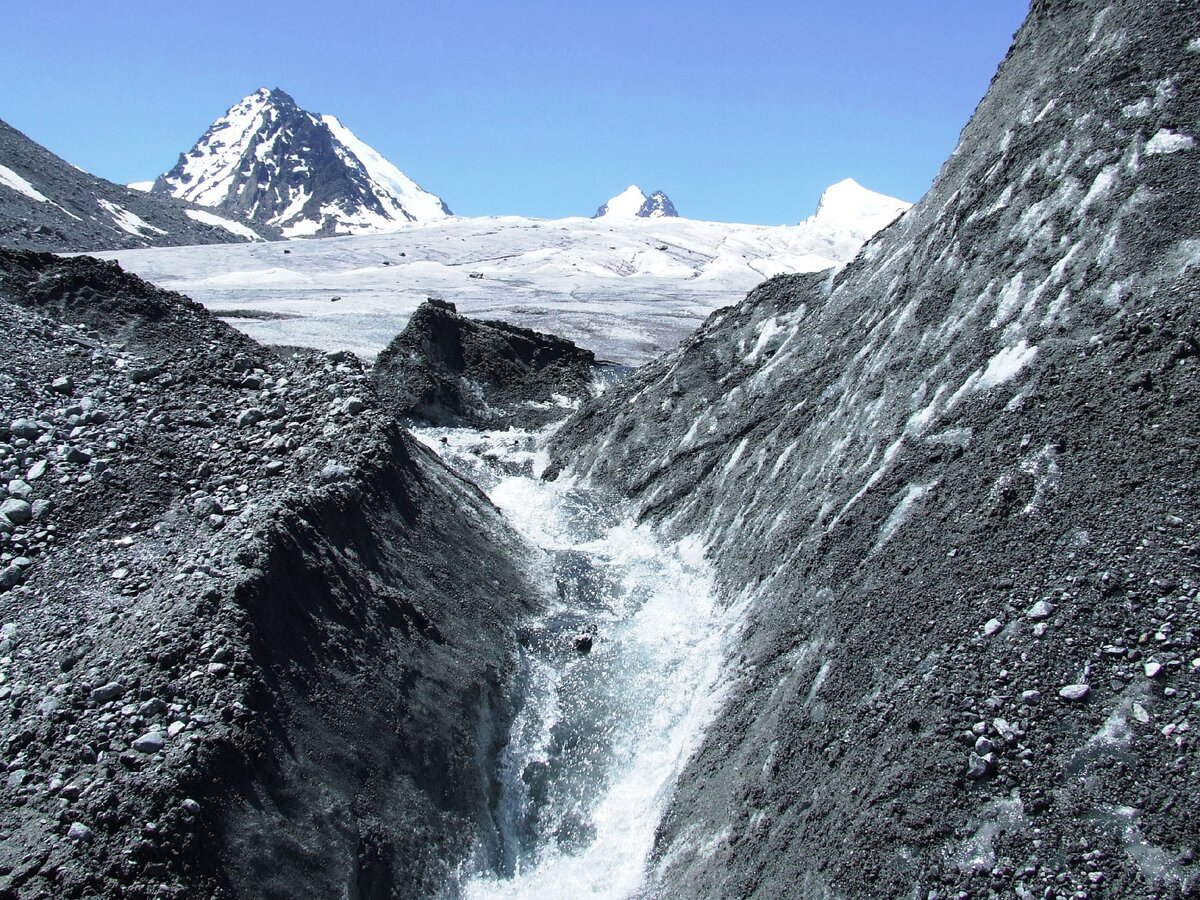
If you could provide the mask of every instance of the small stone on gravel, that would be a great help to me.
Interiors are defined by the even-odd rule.
[[[1063,686],[1059,691],[1059,696],[1064,699],[1073,702],[1078,702],[1087,698],[1090,693],[1090,686],[1086,684],[1079,683]]]
[[[1054,610],[1053,604],[1043,600],[1041,600],[1032,605],[1025,615],[1032,620],[1043,620],[1049,618],[1052,614]]]
[[[322,483],[328,484],[346,481],[351,477],[351,473],[348,467],[342,464],[331,461],[324,466],[320,473],[320,479]]]
[[[162,750],[165,744],[165,740],[162,734],[158,732],[148,732],[135,740],[132,744],[132,748],[137,751],[144,754],[153,754]]]
[[[120,697],[124,692],[124,688],[119,682],[113,681],[91,690],[91,699],[96,702],[101,703],[105,703]]]
[[[263,420],[266,417],[262,410],[255,408],[249,408],[237,416],[236,423],[239,428],[249,427]]]

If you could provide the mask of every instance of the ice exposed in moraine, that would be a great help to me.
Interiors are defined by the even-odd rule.
[[[682,777],[657,835],[651,896],[766,896],[786,884],[802,896],[959,896],[981,889],[1008,897],[1103,889],[1117,896],[1182,896],[1200,884],[1195,842],[1200,771],[1191,734],[1200,687],[1198,590],[1200,361],[1200,190],[1196,122],[1200,121],[1199,8],[1175,3],[1039,1],[929,194],[837,273],[781,276],[766,282],[737,307],[718,311],[682,346],[584,408],[553,439],[554,462],[594,487],[607,486],[634,499],[642,519],[703,543],[722,590],[751,604],[730,700]],[[1052,613],[1025,616],[1041,600]]]

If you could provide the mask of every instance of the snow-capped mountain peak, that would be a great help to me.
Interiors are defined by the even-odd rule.
[[[391,231],[408,224],[445,218],[450,212],[441,199],[425,191],[332,115],[316,115],[301,109],[285,91],[262,88],[239,101],[215,121],[190,151],[181,156],[176,166],[156,181],[153,191],[179,197],[260,223],[279,226],[288,237]]]
[[[610,199],[598,209],[593,218],[609,216],[621,218],[646,218],[677,217],[678,215],[673,204],[667,195],[661,191],[657,191],[647,197],[637,185],[630,185],[624,191]]]
[[[912,205],[907,202],[867,189],[851,178],[847,178],[830,186],[822,193],[815,215],[809,220],[826,230],[847,232],[864,241],[891,223]]]
[[[624,218],[634,218],[648,198],[637,185],[630,185],[629,187],[600,206],[593,218],[608,216]]]

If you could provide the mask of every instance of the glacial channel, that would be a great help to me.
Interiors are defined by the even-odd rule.
[[[501,849],[499,865],[467,864],[455,891],[470,900],[580,896],[617,899],[638,895],[645,881],[656,829],[678,775],[719,708],[727,681],[727,661],[741,610],[720,603],[700,545],[692,540],[668,545],[604,497],[567,479],[541,481],[545,460],[538,448],[545,434],[443,429],[418,429],[416,436],[483,489],[519,533],[540,550],[536,578],[548,596],[544,614],[523,629],[515,686],[519,706],[499,764],[501,791],[495,814]]]

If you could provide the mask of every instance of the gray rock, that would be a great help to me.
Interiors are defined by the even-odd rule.
[[[61,394],[70,394],[74,388],[74,384],[73,379],[69,376],[62,376],[54,380],[51,384],[51,390],[56,393]]]
[[[91,460],[94,454],[89,449],[72,446],[66,451],[65,458],[68,463],[79,465],[87,465]]]
[[[67,834],[69,839],[82,843],[90,843],[93,839],[93,833],[89,827],[80,822],[73,822],[70,826]]]
[[[52,509],[52,500],[41,498],[33,501],[31,505],[31,513],[34,520],[40,519]]]
[[[968,766],[966,774],[967,778],[974,780],[978,780],[986,777],[994,771],[994,762],[988,758],[988,755],[980,755],[975,752],[971,752],[969,757]]]
[[[265,418],[265,414],[261,409],[255,408],[251,408],[245,410],[237,416],[236,423],[239,428],[251,427],[261,421]]]
[[[1054,605],[1044,600],[1039,600],[1029,608],[1026,614],[1028,618],[1037,621],[1043,620],[1049,618],[1053,613],[1054,609]]]
[[[152,754],[160,752],[163,748],[165,744],[164,736],[159,732],[153,731],[145,734],[133,741],[132,748],[137,751],[144,754]]]
[[[34,463],[29,469],[26,475],[27,481],[34,481],[40,478],[45,474],[47,467],[47,461],[43,459]]]
[[[20,499],[27,500],[32,496],[32,488],[26,481],[19,479],[14,479],[8,483],[7,489],[10,496]]]
[[[32,518],[32,509],[30,503],[24,500],[11,498],[0,503],[0,514],[13,524],[18,526],[27,524]]]
[[[1059,696],[1064,699],[1071,702],[1079,702],[1084,700],[1090,695],[1090,685],[1079,683],[1063,686],[1059,691]]]
[[[1148,678],[1155,679],[1161,674],[1163,668],[1161,664],[1156,661],[1146,661],[1143,667],[1145,676]]]
[[[136,383],[145,383],[162,374],[164,370],[161,366],[153,366],[149,367],[134,367],[129,369],[128,376],[131,382]]]
[[[160,714],[168,709],[165,702],[158,698],[152,698],[142,703],[138,708],[138,713],[145,717],[152,717]]]
[[[119,682],[111,681],[104,685],[96,688],[91,691],[91,698],[94,702],[101,703],[105,703],[114,700],[123,695],[125,688]]]
[[[193,502],[192,507],[193,514],[199,518],[207,518],[214,515],[219,516],[224,515],[224,509],[221,503],[215,497],[209,496],[205,496],[197,499]]]
[[[998,618],[991,618],[983,627],[983,631],[986,636],[991,637],[1003,628],[1003,624]]]
[[[348,467],[340,463],[333,461],[329,461],[322,469],[319,476],[322,483],[329,484],[347,481],[351,476],[351,472]]]
[[[23,572],[22,568],[13,564],[10,564],[0,571],[0,591],[6,591],[18,585],[21,581],[23,576]]]
[[[20,418],[13,420],[10,424],[10,431],[13,437],[34,440],[41,434],[41,428],[35,420],[28,418]]]
[[[62,703],[57,697],[51,696],[46,696],[38,703],[38,711],[44,715],[50,715],[59,711],[62,707]]]
[[[352,415],[358,414],[365,409],[365,404],[362,399],[356,396],[351,396],[344,401],[341,408],[344,413]]]

